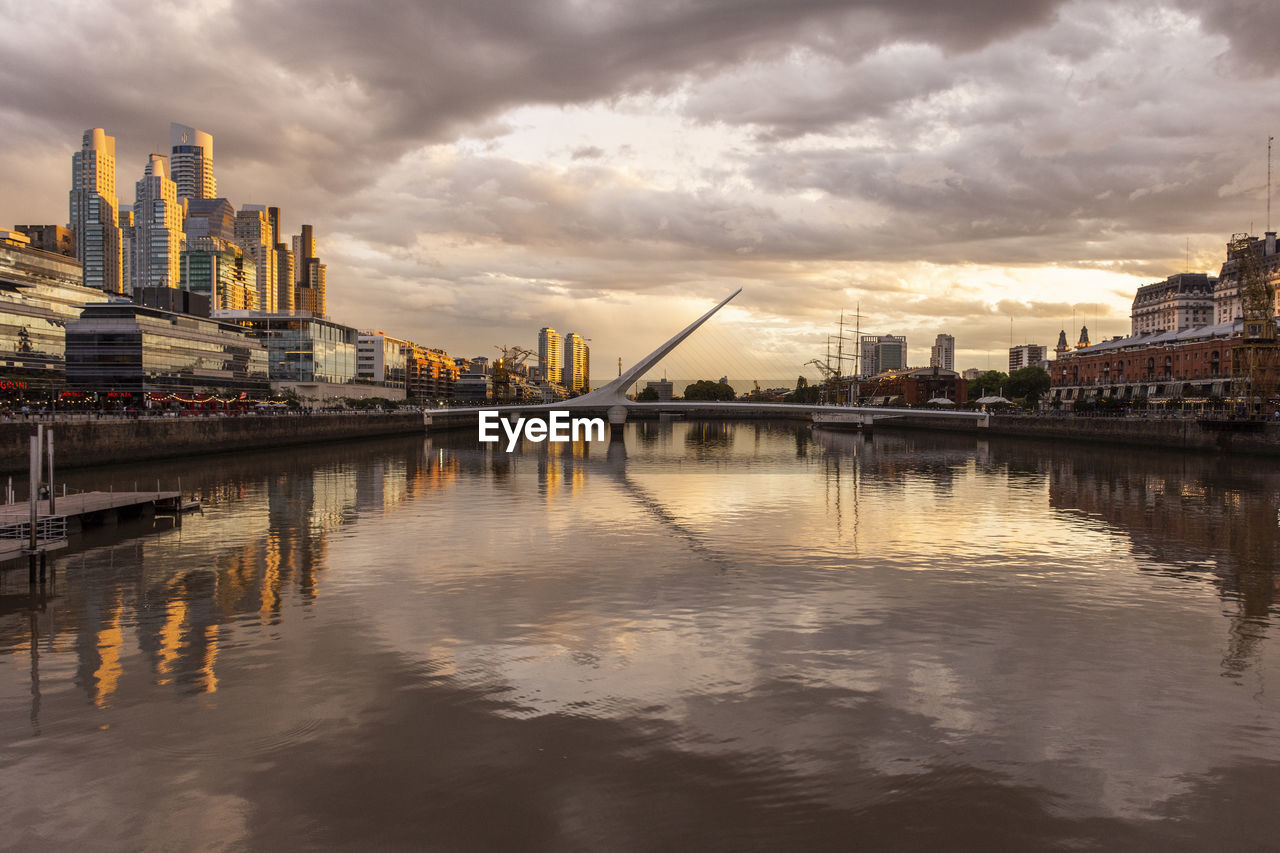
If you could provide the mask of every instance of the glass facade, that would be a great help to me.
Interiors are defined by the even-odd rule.
[[[13,244],[0,243],[0,404],[47,400],[65,387],[65,323],[79,317],[82,305],[104,299],[102,291],[80,285],[82,269],[78,261],[64,256]]]
[[[357,330],[315,317],[285,314],[222,312],[220,318],[244,327],[251,335],[261,339],[267,348],[271,381],[306,382],[348,383],[357,378]]]
[[[227,392],[265,393],[269,391],[267,353],[261,344],[233,325],[194,316],[175,314],[128,303],[87,305],[79,320],[67,324],[67,384],[77,391],[115,393],[174,392],[200,394]]]

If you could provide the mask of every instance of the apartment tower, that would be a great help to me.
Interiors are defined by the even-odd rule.
[[[83,263],[84,285],[112,293],[123,293],[121,235],[119,226],[116,187],[115,138],[107,135],[101,127],[84,131],[81,150],[73,154],[69,226],[75,231],[75,256]]]
[[[185,236],[183,230],[183,205],[179,203],[176,185],[169,175],[168,158],[161,154],[152,154],[145,168],[143,178],[137,182],[135,202],[133,207],[134,219],[133,260],[131,266],[132,287],[178,287],[180,280],[180,254],[185,245]]]
[[[213,171],[213,140],[210,134],[182,124],[171,123],[171,176],[177,187],[178,197],[184,200],[217,198],[216,182]]]

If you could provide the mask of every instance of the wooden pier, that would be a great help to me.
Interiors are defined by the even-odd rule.
[[[54,496],[52,513],[49,499],[37,500],[38,536],[44,546],[41,550],[52,550],[58,538],[65,540],[66,533],[75,533],[84,527],[109,522],[119,518],[159,513],[177,513],[181,507],[181,494],[176,491],[94,492]],[[30,505],[25,502],[0,506],[0,563],[28,554],[30,542]],[[61,526],[62,537],[42,535],[44,527],[52,533]]]

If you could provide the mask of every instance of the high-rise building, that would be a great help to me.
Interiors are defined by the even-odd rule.
[[[107,135],[101,127],[84,131],[81,150],[72,155],[72,187],[70,193],[70,227],[75,233],[75,256],[83,262],[84,284],[107,292],[118,293],[123,292],[121,238],[117,214],[115,138]]]
[[[299,286],[296,292],[295,303],[295,309],[308,312],[317,317],[326,317],[326,289],[327,267],[316,258],[312,256],[306,263],[308,269],[306,275],[309,284]]]
[[[1009,348],[1009,372],[1023,368],[1033,366],[1042,366],[1047,359],[1047,348],[1041,345],[1028,344]]]
[[[273,313],[277,312],[277,278],[275,242],[273,238],[271,220],[265,206],[257,205],[244,205],[236,215],[234,224],[236,241],[252,258],[256,267],[255,302],[257,309]]]
[[[134,216],[132,205],[126,204],[120,204],[118,212],[118,219],[120,231],[122,290],[127,294],[132,294],[132,269],[134,253]]]
[[[253,257],[236,243],[208,236],[198,238],[180,253],[181,287],[185,290],[207,296],[211,310],[257,310],[257,277]]]
[[[954,336],[943,333],[936,336],[935,345],[931,348],[930,367],[938,367],[948,370],[954,370],[954,362],[955,340]]]
[[[171,123],[172,178],[177,186],[178,197],[185,200],[198,199],[211,199],[217,197],[216,181],[213,172],[213,140],[210,134],[182,124]]]
[[[559,383],[563,366],[562,337],[551,327],[544,327],[539,331],[538,340],[538,349],[539,369],[543,381]]]
[[[575,332],[570,332],[563,339],[563,363],[561,377],[561,384],[570,391],[583,391],[589,389],[589,370],[586,344],[584,339]]]
[[[907,341],[905,336],[887,335],[863,335],[860,339],[860,351],[861,359],[860,372],[863,377],[875,376],[888,370],[898,370],[905,369],[907,365]]]
[[[195,198],[187,202],[183,228],[188,243],[192,243],[200,237],[209,236],[225,241],[232,241],[236,240],[235,225],[235,210],[230,201],[224,198]]]
[[[184,246],[183,221],[183,206],[178,201],[176,184],[169,178],[167,156],[152,153],[145,169],[143,178],[136,183],[136,198],[134,206],[134,241],[131,274],[133,287],[178,287],[180,280],[180,254]]]
[[[283,243],[278,242],[275,246],[277,282],[276,290],[277,306],[277,311],[283,313],[291,313],[295,308],[295,271],[294,256],[292,250]]]
[[[296,287],[294,299],[294,309],[308,311],[314,315],[323,317],[326,312],[326,266],[320,262],[316,254],[316,245],[312,225],[304,224],[301,228],[301,233],[293,237],[293,250]]]
[[[280,207],[268,206],[266,211],[270,228],[272,245],[275,258],[275,303],[277,312],[288,313],[295,309],[295,265],[292,251],[283,241]]]

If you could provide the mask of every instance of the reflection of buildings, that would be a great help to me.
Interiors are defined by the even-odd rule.
[[[0,648],[28,656],[32,675],[32,725],[38,729],[41,705],[49,706],[49,684],[69,668],[74,683],[92,705],[106,709],[143,690],[175,690],[182,693],[212,693],[224,686],[227,651],[245,644],[234,632],[287,620],[291,608],[305,607],[315,600],[325,575],[330,534],[363,514],[382,513],[408,504],[413,497],[454,484],[459,466],[451,454],[401,442],[392,453],[384,449],[352,457],[351,448],[287,451],[264,461],[232,462],[210,481],[188,485],[215,503],[184,538],[151,534],[61,558],[46,598],[37,602],[11,594],[18,574],[25,592],[25,572],[5,574],[0,604]],[[58,664],[62,654],[75,657],[71,668]],[[299,458],[306,461],[302,471],[288,467]]]
[[[1222,597],[1239,602],[1239,622],[1235,627],[1224,664],[1230,674],[1237,674],[1248,666],[1262,632],[1250,630],[1244,623],[1266,624],[1280,597],[1275,567],[1280,559],[1280,539],[1276,527],[1280,504],[1279,479],[1244,460],[1198,459],[1156,453],[1135,458],[1133,452],[1092,449],[1088,456],[1065,452],[1048,457],[1050,478],[1049,497],[1051,507],[1080,511],[1100,518],[1122,530],[1133,543],[1134,552],[1147,555],[1164,568],[1182,566],[1188,574],[1211,571]]]

